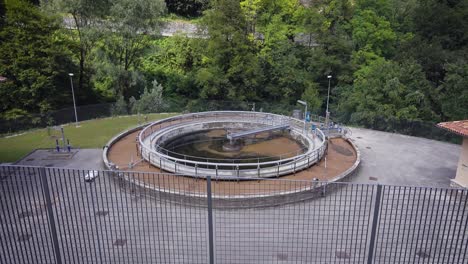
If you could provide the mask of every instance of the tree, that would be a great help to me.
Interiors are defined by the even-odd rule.
[[[200,66],[202,58],[202,52],[203,46],[198,44],[200,42],[206,43],[205,40],[192,38],[180,35],[178,35],[168,38],[163,38],[153,41],[152,44],[155,47],[150,54],[142,58],[140,70],[144,72],[147,79],[157,79],[165,86],[165,95],[169,97],[196,98],[199,96],[199,88],[195,83],[195,75]]]
[[[468,119],[468,64],[463,60],[459,60],[452,63],[447,63],[444,68],[448,72],[445,76],[444,81],[439,87],[441,98],[441,106],[444,116],[449,120],[461,120]]]
[[[58,106],[64,106],[70,99],[68,72],[72,71],[74,65],[70,59],[69,45],[60,34],[60,28],[55,19],[47,16],[36,7],[23,0],[12,0],[6,2],[6,16],[5,25],[0,32],[0,76],[4,76],[8,81],[0,83],[0,111],[6,115],[10,113],[35,113],[48,111]]]
[[[90,65],[88,65],[91,51],[102,34],[103,28],[103,20],[106,16],[111,5],[111,0],[95,0],[91,1],[85,0],[50,0],[43,3],[45,8],[54,12],[64,14],[63,21],[66,26],[71,29],[70,33],[71,37],[77,41],[78,45],[79,74],[78,75],[78,91],[82,91],[88,88],[92,70]]]
[[[317,43],[319,44],[313,57],[314,61],[307,63],[319,71],[321,78],[315,81],[320,82],[322,88],[326,86],[327,82],[326,76],[331,73],[339,78],[340,81],[347,84],[352,83],[353,78],[352,75],[353,69],[351,63],[351,55],[354,49],[354,45],[352,39],[352,31],[351,20],[354,14],[353,3],[349,0],[323,0],[322,5],[318,7],[321,11],[319,12],[321,16],[322,24],[319,28],[317,36]],[[324,95],[326,90],[322,89],[321,94]],[[335,77],[331,82],[335,82]]]
[[[305,8],[299,8],[295,14],[295,19],[297,22],[297,27],[296,32],[301,33],[307,34],[309,39],[308,44],[307,42],[308,47],[316,46],[316,39],[319,33],[324,30],[323,25],[324,27],[325,17],[313,6]]]
[[[168,10],[171,13],[175,13],[175,14],[187,17],[197,17],[201,15],[204,10],[208,8],[209,4],[209,0],[165,0]]]
[[[0,0],[0,31],[3,27],[5,18],[6,11],[5,6],[5,0]]]
[[[420,66],[414,62],[397,63],[392,61],[378,60],[368,66],[365,66],[355,73],[355,81],[353,86],[349,86],[340,90],[340,96],[338,105],[338,109],[341,115],[342,121],[365,125],[372,125],[376,118],[414,120],[414,119],[425,120],[435,120],[438,118],[432,110],[430,102],[431,92],[433,88],[430,83],[426,80],[423,72]]]
[[[412,20],[415,9],[419,6],[418,2],[421,0],[357,0],[356,3],[356,10],[371,10],[381,17],[385,18],[385,20],[389,21],[393,29],[402,33],[407,32],[411,32],[413,27]]]
[[[113,106],[112,105],[111,112],[112,116],[117,116],[124,115],[128,114],[127,104],[123,96],[119,96],[118,99]]]
[[[197,84],[202,87],[200,94],[201,98],[218,99],[224,99],[249,100],[256,99],[261,77],[261,73],[258,61],[255,52],[255,45],[253,45],[253,39],[249,37],[246,20],[242,13],[239,2],[235,0],[216,0],[212,2],[213,8],[207,12],[203,20],[203,25],[208,30],[210,38],[207,41],[201,68],[197,72]]]
[[[240,6],[244,17],[245,17],[247,25],[248,31],[250,33],[255,33],[256,29],[257,18],[258,18],[261,7],[262,9],[262,4],[264,0],[241,0],[240,2]]]
[[[110,18],[105,44],[103,49],[109,62],[114,66],[115,77],[113,83],[116,90],[116,94],[122,95],[127,99],[138,91],[132,91],[131,87],[135,87],[135,80],[134,76],[139,74],[138,69],[139,60],[149,43],[149,38],[146,34],[159,34],[159,18],[164,13],[165,7],[164,1],[160,0],[119,0],[114,2],[109,14]]]
[[[461,57],[466,57],[468,40],[468,21],[466,18],[468,14],[468,2],[458,0],[450,1],[428,0],[418,0],[418,4],[409,15],[411,22],[411,29],[414,33],[415,37],[405,45],[401,47],[401,51],[399,53],[401,57],[413,57],[420,62],[426,74],[427,78],[437,86],[441,85],[445,78],[446,70],[444,66],[447,62],[454,62]]]
[[[319,110],[322,104],[322,100],[319,96],[318,89],[318,84],[314,83],[308,87],[306,87],[301,97],[302,100],[306,101],[308,106],[311,111],[315,111],[315,112]]]
[[[353,5],[352,1],[348,0],[324,0],[323,8],[322,13],[325,19],[323,27],[324,32],[327,32],[335,36],[346,32],[348,26],[353,16]]]
[[[468,19],[466,19],[468,15],[468,2],[464,0],[447,0],[443,1],[439,0],[419,0],[420,3],[412,15],[413,19],[415,33],[432,43],[439,43],[444,49],[455,50],[465,48],[468,43]]]
[[[137,114],[155,113],[159,112],[162,108],[163,104],[163,100],[162,96],[163,92],[163,88],[161,84],[160,85],[155,79],[152,83],[152,89],[145,88],[144,92],[138,100],[135,100],[132,96],[132,100],[130,100],[132,103],[131,108],[133,114]]]
[[[391,27],[390,23],[384,18],[379,16],[372,10],[359,11],[356,16],[354,16],[351,22],[353,29],[352,33],[353,41],[355,42],[357,50],[363,49],[370,50],[380,56],[385,56],[390,57],[393,53],[395,41],[397,40],[397,36]]]

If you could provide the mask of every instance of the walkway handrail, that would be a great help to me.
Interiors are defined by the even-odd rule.
[[[258,112],[228,111],[214,111],[212,112],[206,112],[186,114],[174,117],[171,117],[154,122],[142,130],[138,137],[138,141],[143,158],[154,164],[159,164],[159,167],[167,167],[165,163],[169,163],[171,168],[177,171],[177,166],[186,168],[188,166],[197,168],[198,166],[215,167],[226,167],[235,169],[237,172],[245,170],[253,170],[252,167],[260,169],[278,166],[279,173],[279,166],[294,165],[294,171],[296,171],[296,164],[300,165],[299,169],[305,168],[305,166],[319,161],[325,153],[325,134],[319,129],[315,129],[315,134],[320,140],[320,144],[314,147],[310,147],[307,152],[291,157],[278,160],[262,162],[258,160],[254,163],[236,163],[231,160],[225,163],[197,161],[186,159],[181,159],[165,154],[153,149],[153,144],[148,145],[147,138],[157,132],[153,129],[157,126],[159,130],[167,124],[183,123],[183,121],[195,121],[201,119],[206,119],[212,117],[218,122],[222,121],[224,117],[231,121],[234,115],[238,119],[253,119],[256,123],[272,125],[278,124],[277,122],[284,124],[286,120],[291,124],[291,128],[294,132],[302,135],[309,143],[313,142],[312,134],[307,128],[304,132],[304,122],[297,119],[274,114]],[[150,143],[153,139],[154,138],[150,138]]]
[[[150,139],[150,143],[151,147],[155,146],[155,151],[158,151],[160,153],[168,155],[171,153],[181,156],[195,158],[201,160],[206,160],[208,163],[208,160],[229,161],[229,163],[233,163],[236,160],[253,160],[258,159],[257,163],[261,159],[267,159],[276,158],[283,159],[280,157],[285,156],[287,156],[291,154],[295,153],[296,156],[299,155],[299,152],[304,153],[309,149],[309,146],[310,142],[307,142],[307,148],[301,148],[301,150],[291,152],[283,153],[279,155],[272,156],[261,158],[257,158],[235,159],[224,159],[206,158],[188,155],[186,155],[174,152],[160,146],[160,141],[163,139],[159,138],[155,138],[159,135],[155,135]],[[179,126],[164,128],[163,127],[163,131],[167,132],[168,129],[170,131],[179,129],[184,126],[179,125]],[[208,123],[217,123],[217,121],[208,121],[210,122],[205,122]],[[180,123],[183,124],[196,124],[192,122],[193,123]],[[170,157],[177,158],[173,156],[172,156]]]

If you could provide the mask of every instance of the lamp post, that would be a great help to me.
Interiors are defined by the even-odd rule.
[[[255,112],[255,102],[251,103],[249,103],[248,106],[252,105],[253,106],[251,110],[253,112]]]
[[[73,73],[69,73],[71,86],[72,94],[74,108],[75,118],[75,125],[78,126],[78,122],[76,106],[75,98],[74,93],[73,83],[73,79],[72,79],[74,75]]]
[[[330,89],[330,84],[332,76],[330,75],[327,76],[328,80],[328,93],[327,97],[326,114],[326,118],[325,125],[327,130],[327,134],[328,136],[329,128],[329,105]]]
[[[299,100],[296,102],[305,106],[304,119],[304,134],[306,131],[306,123],[307,107],[307,102],[300,100]]]

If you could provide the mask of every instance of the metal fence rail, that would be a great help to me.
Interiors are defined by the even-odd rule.
[[[239,180],[251,177],[277,177],[304,169],[317,162],[323,157],[325,150],[325,137],[322,131],[317,129],[314,133],[305,128],[304,122],[300,120],[270,113],[238,111],[212,111],[181,115],[167,118],[154,122],[142,129],[138,136],[138,146],[141,157],[157,167],[172,172],[191,176],[204,178],[210,176],[214,178]],[[294,134],[301,137],[301,141],[309,147],[305,153],[299,153],[295,156],[288,157],[284,156],[280,160],[268,161],[252,160],[252,162],[246,163],[227,159],[220,162],[214,162],[209,160],[203,161],[193,159],[189,156],[175,157],[171,155],[163,148],[155,146],[163,145],[162,141],[201,128],[193,129],[193,126],[209,123],[226,122],[236,121],[235,124],[250,121],[246,123],[269,125],[268,126],[289,124]],[[184,130],[185,125],[188,129]]]
[[[341,183],[318,185],[319,195],[309,200],[279,206],[249,209],[222,209],[223,200],[215,197],[221,193],[234,195],[242,185],[234,183],[227,187],[213,180],[197,180],[164,174],[101,171],[93,182],[84,182],[86,170],[34,167],[0,166],[0,263],[377,263],[468,263],[468,190],[437,188],[407,187]],[[251,191],[274,192],[279,188],[306,189],[313,182],[272,179],[260,185],[252,184]],[[168,195],[175,188],[198,196],[185,199],[181,196]],[[168,191],[158,192],[150,190],[152,183]],[[135,182],[147,181],[146,189]]]

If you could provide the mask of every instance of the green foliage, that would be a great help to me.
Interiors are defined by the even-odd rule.
[[[166,5],[168,10],[170,13],[174,13],[181,16],[190,17],[197,17],[201,15],[204,10],[208,8],[209,4],[209,0],[165,0]]]
[[[389,22],[382,17],[379,17],[373,10],[365,10],[360,12],[352,19],[351,23],[353,27],[352,36],[358,50],[362,49],[369,50],[380,56],[381,55],[388,56],[393,54],[394,46],[397,37],[395,33],[392,29]]]
[[[194,98],[198,97],[199,89],[195,82],[195,69],[200,67],[202,56],[201,52],[202,46],[197,43],[204,40],[191,39],[185,36],[176,36],[169,38],[163,38],[152,42],[154,48],[149,56],[144,57],[141,62],[141,69],[146,75],[146,79],[154,79],[161,80],[165,87],[165,95],[169,97],[175,97]]]
[[[203,24],[209,32],[210,37],[206,42],[206,48],[203,53],[202,64],[196,75],[197,84],[202,88],[200,94],[201,97],[207,99],[224,99],[251,100],[257,97],[257,91],[261,78],[261,74],[258,60],[255,54],[255,47],[251,39],[246,33],[247,23],[243,15],[238,1],[234,0],[217,0],[212,2],[213,8],[207,12],[203,20]]]
[[[339,35],[348,30],[350,21],[354,13],[352,1],[348,0],[325,0],[323,5],[321,7],[323,9],[322,13],[325,19],[322,31],[330,33],[333,35]]]
[[[322,103],[321,99],[319,96],[318,89],[318,85],[314,83],[314,84],[306,88],[305,89],[301,97],[302,100],[306,101],[310,111],[315,112],[321,107]]]
[[[27,112],[43,112],[61,106],[70,101],[69,81],[67,73],[71,71],[74,66],[70,59],[69,44],[59,32],[59,26],[54,19],[41,12],[38,8],[23,0],[12,0],[6,2],[6,16],[5,25],[0,32],[0,76],[6,77],[6,81],[0,83],[0,113],[5,112],[5,116]]]
[[[114,116],[124,115],[128,114],[128,107],[126,102],[123,96],[120,96],[111,109],[111,115]]]
[[[140,59],[143,55],[149,44],[149,37],[145,35],[150,32],[159,32],[159,20],[165,9],[165,3],[161,0],[152,1],[144,0],[120,0],[114,2],[109,13],[110,21],[108,31],[106,33],[104,45],[102,49],[105,54],[104,58],[110,62],[109,65],[115,67],[111,71],[112,84],[115,90],[115,94],[122,95],[127,98],[138,93],[139,88],[138,84],[141,75],[138,69]]]
[[[414,20],[414,31],[423,38],[433,43],[440,43],[444,49],[454,50],[462,48],[465,48],[468,43],[468,22],[467,18],[468,12],[468,2],[464,0],[443,1],[435,0],[420,0],[420,4],[415,9],[413,14]]]
[[[93,101],[94,97],[90,81],[94,70],[93,66],[90,62],[92,56],[91,52],[95,45],[102,36],[103,31],[101,22],[108,14],[110,1],[106,0],[95,0],[91,1],[83,0],[49,0],[42,3],[44,9],[57,14],[61,14],[63,20],[72,30],[66,31],[69,35],[68,37],[74,41],[76,46],[74,50],[75,59],[78,60],[79,69],[76,75],[78,79],[78,85],[77,89],[79,97],[84,97],[88,101]]]
[[[138,100],[135,100],[132,96],[131,101],[131,113],[135,114],[157,113],[162,109],[163,105],[163,100],[162,96],[163,90],[163,86],[155,80],[152,83],[152,89],[145,88],[144,92]]]
[[[443,84],[439,87],[441,96],[441,105],[443,114],[450,120],[463,120],[468,118],[468,65],[465,61],[461,60],[454,63],[450,63],[446,64],[444,68],[447,72]]]
[[[5,15],[6,15],[5,0],[0,0],[0,29],[2,29],[4,25]]]
[[[428,94],[432,88],[430,84],[425,78],[424,74],[420,66],[413,62],[399,63],[382,60],[378,60],[368,66],[364,67],[355,73],[356,79],[352,87],[346,87],[341,90],[339,108],[340,112],[344,114],[344,120],[359,124],[372,124],[376,117],[403,119],[410,120],[415,120],[424,119],[429,120],[437,118],[431,110],[430,104],[428,100]]]
[[[406,119],[437,121],[467,118],[466,106],[468,47],[468,2],[463,0],[321,0],[306,2],[296,0],[213,0],[200,20],[199,37],[177,35],[159,39],[160,22],[166,6],[162,0],[95,0],[52,0],[41,3],[44,9],[60,14],[67,30],[59,30],[59,24],[28,3],[21,12],[19,7],[14,16],[7,16],[0,34],[0,75],[8,78],[0,84],[1,115],[12,118],[57,107],[69,102],[69,82],[66,73],[75,71],[73,61],[78,65],[77,102],[118,100],[113,112],[125,114],[129,109],[135,112],[152,112],[167,108],[170,100],[203,108],[205,100],[218,100],[222,103],[211,105],[219,109],[225,100],[265,102],[279,106],[274,109],[265,105],[263,109],[290,111],[288,107],[300,98],[307,101],[314,111],[324,114],[328,82],[327,75],[331,73],[331,113],[344,121],[372,127],[382,121],[406,124]],[[170,11],[187,16],[197,16],[208,0],[166,0]],[[151,80],[158,80],[162,84],[152,87]],[[26,2],[8,1],[17,4]]]
[[[28,117],[29,117],[29,113],[22,109],[15,108],[7,110],[3,113],[2,118],[6,120],[14,120],[19,118]]]

